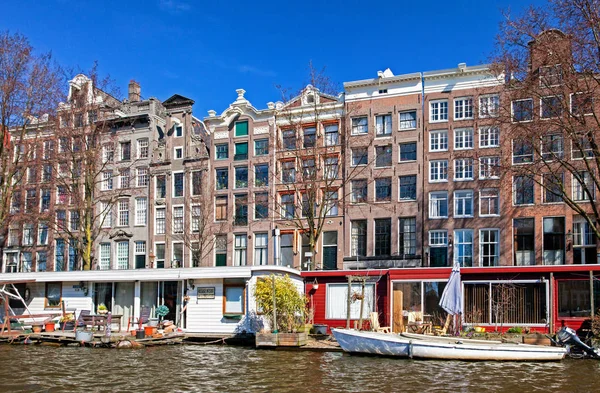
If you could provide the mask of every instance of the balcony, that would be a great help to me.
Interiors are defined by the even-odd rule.
[[[386,257],[376,256],[371,256],[363,257],[365,256],[353,257],[344,257],[343,262],[343,270],[374,269],[405,268],[422,267],[422,257],[419,255],[394,255]]]

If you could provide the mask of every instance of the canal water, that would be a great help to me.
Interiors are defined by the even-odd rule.
[[[558,363],[518,363],[417,361],[385,358],[352,356],[342,353],[324,353],[300,351],[272,351],[223,346],[169,346],[132,350],[120,350],[68,347],[16,346],[2,345],[0,349],[0,392],[279,392],[568,392],[600,392],[600,362],[589,360],[568,360]]]

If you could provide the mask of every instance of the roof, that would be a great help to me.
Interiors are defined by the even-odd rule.
[[[175,94],[163,102],[163,106],[168,107],[186,105],[192,105],[196,102],[194,100],[178,94]]]

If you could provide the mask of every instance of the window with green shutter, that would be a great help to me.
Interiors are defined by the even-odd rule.
[[[243,136],[247,136],[248,134],[248,123],[247,121],[243,121],[241,122],[237,122],[235,125],[235,136],[238,137]]]
[[[247,141],[242,143],[236,143],[235,146],[235,151],[234,160],[244,160],[248,159],[248,145]]]

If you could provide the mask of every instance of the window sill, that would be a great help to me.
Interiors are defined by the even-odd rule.
[[[476,179],[472,178],[463,178],[465,179],[461,178],[459,179],[455,178],[454,181],[456,182],[460,182],[473,181]]]
[[[243,316],[243,314],[236,314],[228,313],[224,313],[223,316],[223,318],[227,319],[240,320]]]
[[[474,215],[454,215],[454,218],[465,219],[469,219],[474,218]]]
[[[487,218],[498,217],[501,215],[497,214],[479,214],[479,217],[482,218]]]
[[[440,120],[431,120],[430,118],[429,123],[447,123],[448,121],[448,119]]]
[[[418,129],[415,127],[411,128],[400,128],[397,130],[401,132],[408,131],[412,131]]]
[[[398,161],[398,164],[410,163],[414,163],[417,162],[416,158],[415,160],[402,160]]]
[[[480,149],[493,148],[497,148],[501,147],[499,145],[495,145],[485,146],[480,145],[479,147]]]
[[[448,219],[448,216],[438,217],[431,217],[430,215],[429,219],[437,220],[438,219]]]
[[[452,120],[457,121],[474,120],[474,117],[470,117],[456,118],[456,117]]]

